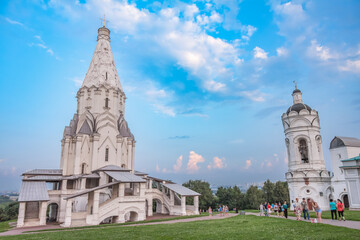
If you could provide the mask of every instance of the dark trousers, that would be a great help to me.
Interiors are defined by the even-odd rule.
[[[307,217],[308,221],[310,219],[309,216],[309,211],[304,209],[303,210],[304,219],[306,220],[306,215]]]
[[[338,211],[339,219],[341,219],[341,217],[344,217],[343,212],[345,211]]]
[[[335,216],[335,220],[337,220],[337,215],[336,210],[331,210],[331,214],[332,220],[334,220],[334,216]]]
[[[284,214],[285,218],[288,218],[288,210],[286,209],[284,209]]]

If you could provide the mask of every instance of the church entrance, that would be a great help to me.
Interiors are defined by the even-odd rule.
[[[309,210],[313,210],[312,201],[312,200],[313,199],[309,198],[308,197],[307,202]]]
[[[348,196],[346,193],[343,197],[343,203],[345,208],[349,208],[349,201]]]
[[[52,203],[48,205],[47,210],[47,217],[46,219],[47,223],[53,223],[57,222],[58,214],[58,204],[56,203]]]

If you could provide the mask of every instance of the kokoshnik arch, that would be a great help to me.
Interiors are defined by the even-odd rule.
[[[20,203],[17,227],[43,225],[52,222],[58,222],[65,227],[74,226],[95,225],[106,222],[142,221],[153,214],[153,206],[157,213],[175,215],[190,215],[199,214],[199,198],[200,194],[175,183],[152,177],[145,173],[139,172],[134,170],[135,139],[128,126],[125,116],[125,103],[126,97],[119,79],[110,44],[110,30],[106,28],[104,23],[103,27],[99,28],[96,48],[88,70],[82,85],[77,94],[77,111],[70,123],[65,129],[61,143],[61,154],[60,169],[36,169],[24,173],[19,198]],[[193,205],[186,205],[186,197],[194,197]]]

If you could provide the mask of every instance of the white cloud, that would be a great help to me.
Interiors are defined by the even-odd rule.
[[[152,105],[155,107],[156,111],[169,116],[173,117],[177,116],[176,115],[174,108],[170,107],[171,106],[166,106],[160,103],[156,103]]]
[[[264,50],[259,47],[256,46],[253,50],[254,56],[254,58],[261,59],[267,59],[268,57],[268,55],[267,57],[268,53],[264,51]]]
[[[198,164],[204,162],[205,162],[205,160],[202,156],[198,154],[193,151],[190,151],[189,156],[189,160],[187,164],[187,168],[188,172],[196,172],[200,169],[199,168]]]
[[[279,57],[283,56],[287,56],[288,54],[288,50],[286,48],[282,47],[276,49],[277,53],[277,56],[281,56]]]
[[[50,55],[54,55],[54,53],[52,49],[50,48],[48,48],[47,51]]]
[[[251,91],[243,91],[239,93],[240,95],[245,97],[255,102],[264,102],[265,100],[265,98],[266,94],[261,92],[258,90],[255,90]]]
[[[24,24],[20,22],[16,21],[6,17],[5,20],[9,23],[15,25],[25,26],[24,25]]]
[[[346,60],[345,64],[344,64],[340,66],[339,65],[339,70],[342,71],[352,72],[356,73],[360,73],[360,60]]]
[[[166,94],[165,90],[161,89],[153,89],[146,91],[146,95],[151,98],[155,99],[156,98],[163,98],[167,96],[167,92]]]
[[[210,169],[221,169],[226,167],[225,162],[225,158],[214,157],[213,159],[213,163],[212,163],[207,166],[209,170]]]
[[[161,172],[161,170],[159,166],[158,165],[157,163],[156,166],[156,172]]]
[[[252,165],[252,161],[249,159],[247,160],[246,161],[245,169],[249,169],[251,166]]]
[[[179,172],[181,169],[183,157],[182,154],[176,161],[176,162],[173,166],[173,168],[175,172]]]
[[[191,19],[195,17],[194,16],[198,13],[199,13],[199,11],[198,7],[194,4],[190,4],[192,5],[186,5],[184,13],[184,15],[187,19]]]
[[[316,40],[312,40],[311,43],[310,47],[308,49],[308,54],[310,57],[314,57],[324,61],[326,61],[330,59],[335,58],[336,56],[330,53],[330,49],[327,47],[320,45]]]
[[[222,83],[218,82],[216,82],[213,80],[208,80],[210,81],[206,81],[205,84],[204,83],[206,89],[211,92],[222,92],[226,89],[226,85]]]

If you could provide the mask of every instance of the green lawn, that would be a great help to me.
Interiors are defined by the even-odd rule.
[[[235,217],[219,220],[200,221],[184,223],[154,225],[127,227],[125,226],[68,231],[50,232],[17,236],[9,236],[1,239],[47,239],[51,240],[64,239],[138,239],[233,239],[322,239],[360,239],[360,230],[351,229],[322,224],[314,224],[307,222],[290,221],[285,219],[275,218],[266,218],[248,215],[248,216],[241,215]]]
[[[4,232],[10,229],[9,223],[11,222],[15,222],[17,220],[10,220],[8,221],[0,222],[0,232]]]

